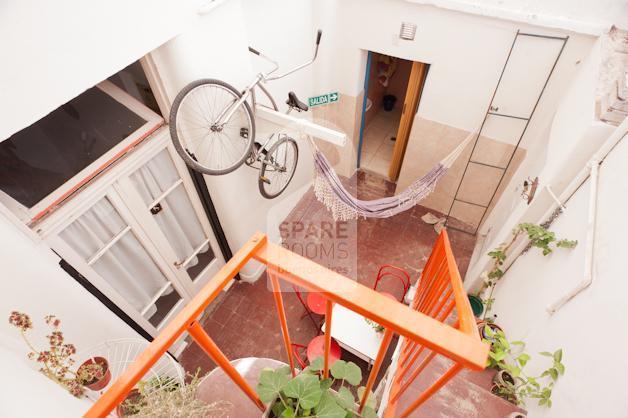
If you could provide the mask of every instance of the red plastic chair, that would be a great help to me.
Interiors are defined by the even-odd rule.
[[[405,297],[410,287],[410,275],[404,269],[388,264],[386,264],[381,266],[379,270],[374,284],[373,289],[377,291],[378,286],[381,280],[385,278],[393,278],[398,280],[402,283],[403,287],[403,293],[400,299],[400,302],[403,303]],[[386,291],[381,293],[387,293]]]
[[[305,301],[300,290],[297,286],[293,285],[294,291],[298,299],[303,306],[305,310],[305,314],[303,315],[308,315],[316,328],[320,331],[321,321],[317,321],[312,314],[325,315],[326,311],[326,301],[324,297],[319,293],[315,292],[308,292]]]
[[[301,369],[305,368],[307,365],[302,355],[305,354],[308,363],[311,363],[314,359],[324,356],[324,351],[325,335],[318,335],[309,342],[307,346],[295,343],[291,343],[294,356]],[[332,337],[330,349],[329,360],[330,367],[335,362],[341,358],[342,352],[340,345]]]

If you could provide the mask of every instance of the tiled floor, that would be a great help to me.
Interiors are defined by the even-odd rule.
[[[363,168],[374,173],[387,177],[388,175],[388,170],[392,156],[395,142],[391,138],[396,136],[400,118],[400,110],[396,108],[391,111],[386,113],[382,108],[365,129],[363,137],[360,165]]]
[[[301,252],[319,263],[328,266],[341,265],[345,276],[351,277],[368,286],[372,286],[380,265],[389,263],[403,268],[410,273],[413,283],[417,279],[419,271],[425,263],[437,236],[432,227],[419,219],[428,209],[418,206],[392,218],[378,219],[364,219],[345,223],[343,236],[335,240],[345,244],[346,260],[329,251]],[[212,305],[214,309],[203,318],[203,325],[229,358],[254,356],[286,359],[272,295],[267,288],[266,278],[262,277],[255,284],[237,283]],[[326,223],[334,224],[329,213],[309,190],[290,214],[285,222],[301,222],[304,229],[311,232],[308,236],[287,237],[283,243],[289,247],[297,240],[301,245],[314,244],[330,240],[326,236],[321,240],[321,234],[312,233]],[[301,318],[304,309],[294,294],[286,293],[284,297],[292,339],[298,343],[306,343],[317,333],[308,317]],[[351,179],[352,187],[357,187],[359,198],[370,199],[393,194],[394,184],[375,176],[360,171]],[[451,231],[450,236],[459,267],[463,275],[466,270],[475,240],[472,236]],[[181,363],[189,370],[193,370],[198,366],[205,372],[214,367],[212,363],[196,344],[191,344],[181,356]],[[397,283],[387,282],[380,288],[400,296],[400,288]],[[298,248],[290,247],[298,252]]]
[[[338,252],[322,251],[307,255],[319,263],[333,267],[339,265],[346,270],[342,273],[372,287],[379,265],[389,263],[404,268],[410,273],[413,282],[417,279],[419,271],[425,263],[437,236],[432,227],[419,219],[428,210],[418,206],[394,217],[385,219],[365,219],[345,224],[343,238],[321,234],[325,223],[333,223],[328,211],[317,201],[311,189],[302,199],[287,218],[287,222],[301,222],[310,236],[285,237],[284,245],[290,246],[297,242],[311,244],[347,243],[349,247],[347,259],[341,261]],[[266,277],[263,277],[254,284],[236,283],[213,304],[217,307],[202,319],[203,326],[228,358],[262,357],[287,361],[272,294],[267,287]],[[490,385],[490,376],[480,385],[463,373],[451,382],[450,390],[441,394],[438,402],[431,400],[425,411],[445,410],[446,415],[416,415],[421,416],[474,417],[501,417],[500,413],[507,409],[500,399],[488,394],[486,385]],[[308,317],[303,317],[303,308],[294,293],[284,293],[283,296],[292,342],[306,344],[318,331]],[[359,198],[370,199],[393,194],[394,184],[370,174],[360,172],[349,181],[350,187],[357,188]],[[464,278],[475,240],[473,236],[450,230],[449,235],[459,268]],[[215,366],[196,344],[192,343],[181,355],[180,360],[187,370],[192,371],[199,367],[205,373]],[[369,373],[365,362],[344,351],[343,359],[356,362],[363,370],[364,377]],[[455,413],[452,398],[456,394],[473,397],[472,402],[465,398],[456,400],[462,409],[460,414]],[[388,282],[381,288],[399,296],[400,289],[398,283]],[[425,374],[435,378],[441,371],[439,362]],[[484,413],[483,403],[497,404],[490,413]],[[390,356],[395,343],[394,341],[383,365],[389,364]],[[477,413],[469,413],[473,407]]]

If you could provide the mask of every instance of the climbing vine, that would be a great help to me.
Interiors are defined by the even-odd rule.
[[[530,242],[526,248],[526,250],[533,247],[539,248],[544,256],[549,255],[556,248],[574,248],[578,244],[577,240],[562,239],[557,239],[555,233],[546,229],[543,226],[531,223],[520,223],[513,229],[510,241],[502,244],[488,253],[487,255],[493,259],[493,265],[491,270],[485,273],[483,284],[477,296],[480,296],[488,291],[487,297],[482,299],[485,308],[483,318],[486,319],[492,308],[494,301],[493,292],[496,285],[504,275],[503,265],[508,255],[508,252],[519,236],[526,234]]]

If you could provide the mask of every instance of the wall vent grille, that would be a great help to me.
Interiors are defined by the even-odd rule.
[[[399,36],[401,39],[408,40],[414,40],[416,32],[417,26],[416,24],[408,22],[402,22]]]

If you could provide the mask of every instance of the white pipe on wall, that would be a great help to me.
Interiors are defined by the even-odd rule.
[[[588,213],[585,259],[584,268],[584,278],[582,282],[564,296],[549,306],[547,310],[550,314],[554,314],[559,309],[581,292],[590,286],[594,278],[595,233],[597,213],[597,191],[599,168],[600,162],[596,160],[592,160],[589,164],[590,168],[590,174],[591,186]]]

